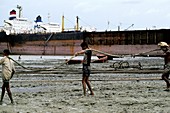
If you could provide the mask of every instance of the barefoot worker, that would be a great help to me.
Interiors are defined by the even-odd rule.
[[[6,48],[3,52],[3,56],[5,56],[0,60],[0,64],[2,64],[2,79],[3,81],[2,90],[0,104],[2,104],[4,95],[5,94],[5,90],[6,88],[7,92],[12,104],[14,104],[13,97],[12,99],[12,94],[10,90],[10,87],[9,82],[13,75],[15,71],[15,69],[13,61],[8,58],[8,56],[10,53],[11,52],[7,49]]]
[[[82,42],[81,44],[82,50],[80,51],[75,53],[74,55],[76,56],[80,54],[84,54],[83,64],[83,68],[82,71],[83,69],[82,82],[84,94],[85,97],[86,94],[86,85],[87,85],[91,93],[90,94],[90,95],[94,95],[94,94],[91,87],[89,80],[90,72],[90,64],[91,60],[92,52],[89,48],[87,43],[86,42]]]
[[[162,79],[166,82],[167,87],[166,91],[170,91],[170,84],[169,80],[170,66],[170,52],[168,52],[168,49],[169,45],[165,42],[161,42],[157,44],[159,45],[157,46],[160,46],[161,50],[165,53],[164,58],[165,65],[164,66],[165,71],[164,72],[162,75]]]

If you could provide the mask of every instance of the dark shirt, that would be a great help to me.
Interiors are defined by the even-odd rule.
[[[83,64],[83,65],[87,66],[91,66],[90,65],[91,60],[92,52],[91,50],[86,50],[84,55]]]

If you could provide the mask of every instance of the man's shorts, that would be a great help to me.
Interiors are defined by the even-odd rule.
[[[91,72],[90,66],[83,65],[83,70],[82,68],[83,74],[83,76],[85,76],[89,77]]]
[[[9,80],[3,80],[4,83],[9,83]]]

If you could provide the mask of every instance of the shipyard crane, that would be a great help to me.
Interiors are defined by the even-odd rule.
[[[126,31],[130,28],[134,26],[134,24],[131,25],[127,28],[123,31]]]

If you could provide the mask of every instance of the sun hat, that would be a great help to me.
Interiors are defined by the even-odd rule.
[[[169,47],[169,45],[165,42],[161,42],[157,44],[159,45],[157,46],[165,47]]]

